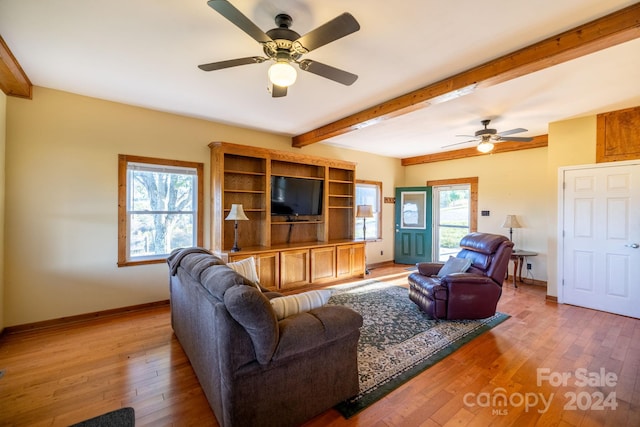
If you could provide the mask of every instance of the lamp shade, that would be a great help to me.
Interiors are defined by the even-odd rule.
[[[231,209],[225,220],[248,220],[249,218],[245,215],[242,204],[232,204]]]
[[[502,228],[522,228],[521,224],[518,221],[516,215],[507,215],[503,224],[502,223]]]
[[[356,216],[356,217],[361,218],[372,218],[373,216],[372,205],[357,205]]]
[[[269,67],[268,74],[269,80],[275,85],[285,87],[292,86],[295,82],[297,77],[297,73],[294,67],[287,62],[277,62]]]

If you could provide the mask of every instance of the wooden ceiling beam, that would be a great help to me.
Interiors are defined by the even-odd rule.
[[[486,87],[511,80],[576,58],[608,48],[640,37],[640,2],[618,11],[549,38],[453,76],[369,108],[329,124],[293,137],[292,147],[302,147],[353,131],[407,113],[472,92],[477,87]]]
[[[9,96],[13,96],[32,99],[32,84],[18,62],[0,35],[0,87],[5,94]]]
[[[482,156],[520,150],[547,147],[548,145],[548,135],[540,135],[533,138],[533,141],[525,143],[519,142],[512,142],[506,141],[495,144],[494,149],[488,153],[479,152],[476,147],[447,151],[436,153],[401,159],[401,165],[406,166],[460,159],[478,156]]]

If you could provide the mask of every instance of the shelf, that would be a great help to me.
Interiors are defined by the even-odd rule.
[[[258,176],[264,176],[267,175],[263,172],[242,171],[238,170],[229,170],[225,169],[224,173],[227,174],[249,175]]]
[[[320,177],[311,176],[299,175],[276,173],[273,173],[272,176],[279,176],[291,178],[298,178],[312,180],[324,181],[324,178]]]
[[[311,224],[315,225],[318,224],[322,224],[325,222],[323,221],[272,221],[271,224],[274,225],[290,225],[303,224],[303,225],[307,224]]]
[[[301,162],[295,162],[275,160],[271,161],[271,175],[310,179],[324,180],[324,167],[305,163],[304,158],[301,158]]]
[[[353,206],[331,206],[330,204],[329,209],[353,209]]]
[[[344,198],[352,198],[353,196],[349,194],[329,194],[329,197]]]
[[[330,179],[329,182],[332,183],[337,183],[348,184],[352,184],[352,181],[340,180]]]
[[[265,210],[264,209],[256,208],[244,208],[243,206],[243,211],[246,212],[265,212]],[[225,208],[224,211],[230,211],[230,208]]]
[[[354,172],[353,170],[348,170],[340,168],[335,168],[331,167],[333,168],[329,168],[329,181],[342,183],[346,183],[353,184],[353,180]]]
[[[224,192],[227,193],[240,193],[259,194],[265,194],[265,191],[257,190],[252,190],[232,189],[225,189]]]

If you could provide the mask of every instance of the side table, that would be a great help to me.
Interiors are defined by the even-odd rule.
[[[513,278],[513,285],[517,288],[517,272],[519,277],[518,280],[522,281],[522,268],[526,261],[526,257],[538,256],[537,252],[528,251],[524,250],[516,250],[511,253],[510,259],[514,261]]]

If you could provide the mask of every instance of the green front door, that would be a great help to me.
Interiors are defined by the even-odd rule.
[[[396,191],[395,216],[395,245],[394,262],[402,264],[413,264],[432,260],[432,187],[398,187]]]

